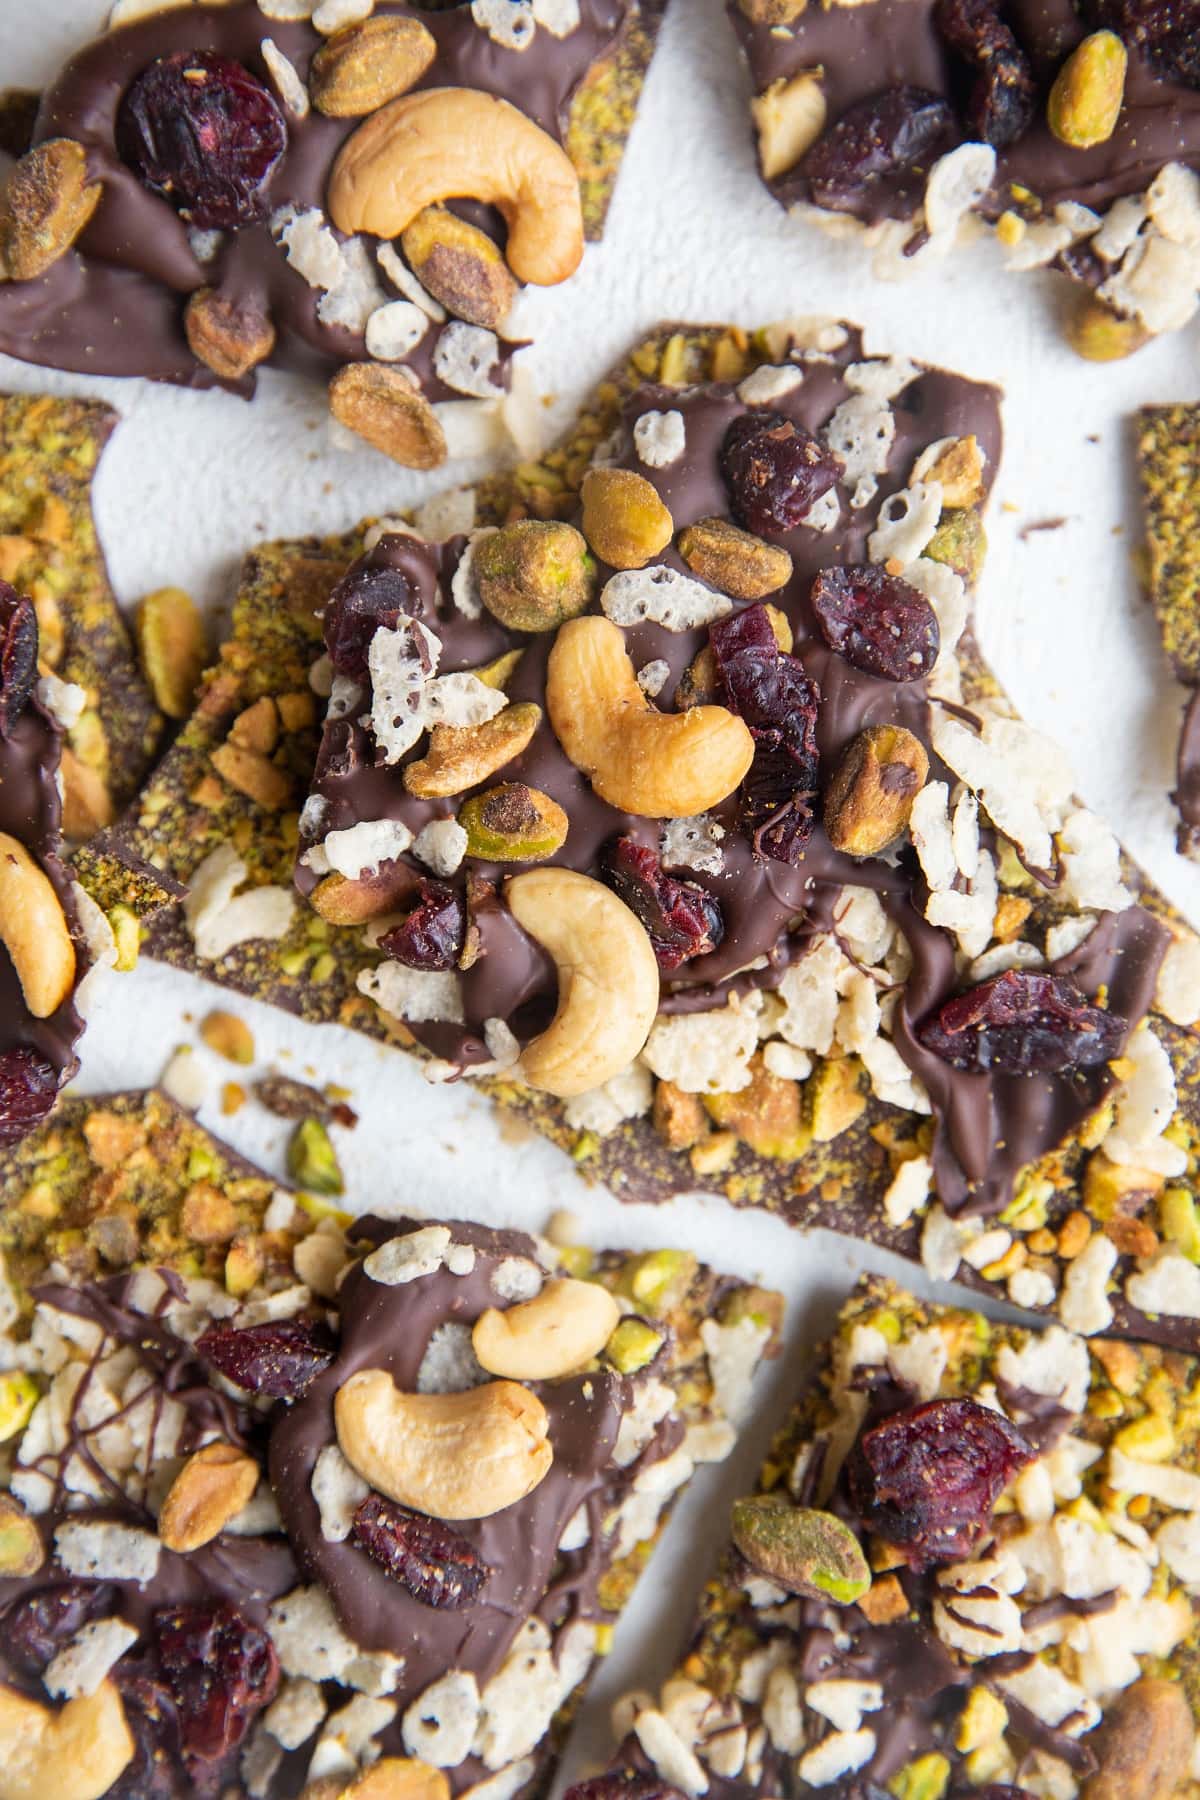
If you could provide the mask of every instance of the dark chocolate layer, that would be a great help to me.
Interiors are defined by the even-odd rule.
[[[238,60],[274,91],[260,46],[269,37],[305,81],[313,56],[326,40],[310,24],[270,20],[253,0],[194,7],[155,14],[111,31],[78,53],[44,95],[35,139],[68,137],[86,146],[90,174],[104,184],[100,205],[77,245],[38,280],[0,286],[0,349],[29,362],[90,373],[145,376],[206,389],[218,381],[191,353],[183,328],[184,301],[196,289],[211,286],[232,300],[264,305],[279,336],[270,363],[318,373],[367,356],[363,334],[319,320],[319,293],[292,267],[265,222],[226,234],[212,262],[197,262],[185,223],[168,201],[146,188],[116,152],[115,123],[121,100],[133,79],[159,57],[204,50]],[[436,39],[437,55],[415,88],[470,87],[509,100],[561,142],[567,127],[571,101],[592,67],[619,44],[634,12],[632,0],[580,0],[581,24],[562,40],[540,29],[524,51],[504,49],[476,24],[466,4],[439,10],[380,3],[372,16],[416,17]],[[288,145],[268,180],[269,207],[326,208],[326,182],[339,149],[362,120],[328,118],[313,108],[302,121],[287,113]],[[431,326],[406,362],[431,400],[458,397],[432,371],[440,327]],[[502,236],[499,217],[468,205],[470,216]],[[255,385],[252,376],[230,386],[248,395]]]
[[[1004,14],[1032,63],[1039,95],[1032,124],[1017,141],[999,151],[994,186],[982,209],[993,217],[1009,203],[1014,188],[1024,189],[1050,209],[1061,201],[1075,201],[1102,212],[1118,196],[1144,191],[1163,164],[1173,161],[1200,166],[1200,92],[1164,77],[1136,49],[1131,48],[1124,103],[1114,131],[1107,141],[1084,150],[1063,144],[1046,123],[1045,100],[1061,62],[1090,29],[1071,0],[1017,0]],[[936,0],[867,0],[866,5],[808,5],[790,28],[752,24],[733,0],[729,9],[758,93],[775,81],[819,66],[831,126],[851,105],[900,84],[919,87],[961,106],[965,98],[964,66],[949,51],[935,21]],[[907,217],[920,197],[920,179],[915,188],[873,183],[851,209],[867,223],[885,217]],[[786,205],[812,198],[803,162],[769,184]],[[943,149],[971,138],[960,111],[958,134]]]

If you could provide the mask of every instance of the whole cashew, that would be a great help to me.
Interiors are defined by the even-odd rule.
[[[608,888],[588,876],[553,866],[516,875],[506,883],[506,901],[518,924],[545,949],[557,965],[559,1006],[549,1026],[524,1049],[517,1071],[529,1086],[565,1098],[596,1088],[627,1067],[642,1050],[655,1019],[659,997],[659,970],[649,938],[633,911]]]
[[[619,810],[648,818],[690,817],[708,810],[738,788],[754,757],[754,741],[745,723],[720,705],[702,705],[677,713],[660,713],[640,688],[619,627],[599,615],[588,615],[562,625],[547,663],[546,700],[550,722],[567,757],[590,777],[597,795]]]
[[[497,1381],[463,1392],[443,1394],[401,1393],[385,1370],[364,1370],[350,1377],[334,1398],[338,1442],[346,1459],[371,1486],[397,1502],[446,1521],[489,1517],[525,1497],[543,1480],[553,1462],[546,1411],[534,1393],[511,1381]]]
[[[135,1747],[118,1689],[107,1679],[91,1695],[77,1697],[56,1711],[7,1687],[0,1688],[0,1800],[101,1800],[133,1758]]]
[[[470,88],[436,88],[405,95],[380,108],[354,132],[336,159],[328,190],[330,216],[339,230],[349,234],[365,231],[388,240],[398,237],[424,208],[447,198],[474,198],[495,206],[508,225],[507,262],[519,280],[554,286],[574,273],[583,253],[583,230],[578,175],[562,147],[514,105]]]
[[[29,1012],[36,1018],[45,1018],[54,1013],[71,992],[76,970],[76,955],[62,906],[48,877],[18,840],[0,831],[0,935],[15,968]]]
[[[554,1380],[584,1366],[605,1346],[620,1320],[620,1309],[608,1290],[594,1282],[563,1278],[547,1283],[536,1297],[503,1310],[490,1308],[478,1318],[472,1332],[473,1349],[480,1364],[490,1373],[519,1380]]]

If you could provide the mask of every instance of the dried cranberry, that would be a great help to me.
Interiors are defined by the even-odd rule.
[[[143,71],[127,91],[117,116],[116,137],[118,152],[146,186],[168,199],[186,220],[200,229],[233,229],[260,221],[268,211],[267,183],[286,147],[287,130],[283,115],[267,87],[239,62],[211,52],[200,50],[163,56]]]
[[[830,211],[853,211],[869,201],[880,184],[923,172],[952,142],[956,134],[953,113],[948,103],[933,92],[911,86],[896,86],[851,105],[810,149],[800,166],[816,204]]]
[[[202,1778],[205,1764],[216,1764],[241,1742],[254,1716],[273,1699],[279,1680],[278,1659],[270,1636],[233,1603],[222,1602],[212,1606],[182,1606],[160,1610],[154,1620],[159,1661],[175,1703],[183,1757],[191,1773]]]
[[[466,934],[466,909],[462,898],[446,884],[422,878],[418,885],[418,904],[403,922],[379,938],[380,946],[387,955],[411,968],[427,971],[439,971],[453,968],[462,952]]]
[[[640,1775],[625,1771],[613,1771],[583,1780],[567,1789],[562,1800],[683,1800],[680,1790],[670,1786],[654,1776]]]
[[[936,662],[940,644],[938,620],[928,599],[908,582],[890,574],[879,564],[829,568],[817,574],[810,597],[820,631],[829,647],[858,670],[883,679],[902,683],[926,675]]]
[[[105,1800],[174,1800],[179,1791],[178,1759],[180,1750],[178,1716],[173,1698],[163,1683],[136,1672],[128,1672],[122,1663],[114,1671],[133,1745],[133,1756],[112,1788],[106,1791]]]
[[[1116,32],[1130,47],[1140,50],[1159,75],[1193,88],[1200,88],[1200,0],[1104,0],[1095,10],[1098,23]]]
[[[988,1529],[995,1503],[1005,1487],[1036,1453],[1007,1418],[969,1398],[937,1400],[892,1414],[863,1433],[846,1465],[850,1498],[864,1523],[902,1551],[915,1569],[967,1555]]]
[[[35,1050],[26,1046],[18,1046],[0,1054],[0,1146],[15,1144],[37,1128],[53,1108],[58,1092],[58,1076],[52,1065]]]
[[[688,960],[709,953],[721,943],[724,935],[724,919],[717,900],[699,884],[676,879],[664,874],[659,856],[630,837],[619,837],[607,852],[604,867],[609,883],[645,926],[661,970],[671,972]]]
[[[799,861],[813,829],[812,802],[817,788],[818,756],[814,732],[821,694],[797,658],[780,652],[765,608],[758,604],[713,625],[709,634],[724,702],[747,723],[756,742],[754,761],[742,787],[741,806],[758,854],[792,865]]]
[[[268,1322],[241,1328],[223,1322],[210,1326],[195,1343],[198,1354],[229,1381],[250,1393],[267,1398],[295,1398],[304,1393],[311,1384],[333,1361],[334,1344],[322,1327],[299,1319]]]
[[[954,1067],[969,1072],[991,1071],[1007,1074],[1062,1074],[1104,1063],[1119,1053],[1128,1026],[1125,1018],[1092,1005],[1069,977],[1014,969],[1007,971],[948,1001],[917,1032],[920,1042]]]
[[[25,1596],[6,1609],[0,1626],[5,1659],[24,1673],[40,1675],[56,1654],[87,1624],[109,1613],[114,1605],[115,1591],[110,1585],[66,1582]]]
[[[748,529],[762,536],[791,530],[800,525],[817,500],[832,488],[845,471],[843,461],[806,430],[778,412],[755,409],[735,418],[724,435],[720,462],[735,516]]]
[[[1030,62],[992,0],[937,0],[934,19],[945,42],[975,74],[964,115],[970,135],[1000,150],[1023,136],[1033,121],[1037,105],[1037,88]]]
[[[332,590],[324,612],[324,640],[335,670],[356,680],[364,680],[368,671],[368,650],[375,631],[382,626],[394,630],[400,615],[417,616],[421,609],[420,597],[402,570],[389,566],[363,566],[349,571]]]
[[[412,1511],[380,1495],[372,1494],[358,1506],[353,1518],[352,1535],[362,1548],[417,1601],[429,1607],[455,1609],[472,1603],[485,1583],[490,1572],[473,1545],[443,1522]]]
[[[38,630],[35,610],[30,599],[19,595],[9,584],[0,581],[0,738],[8,738],[31,695],[37,676],[38,652]]]

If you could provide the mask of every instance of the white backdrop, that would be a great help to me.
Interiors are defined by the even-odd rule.
[[[1076,360],[1056,333],[1062,285],[1047,275],[1006,276],[991,244],[974,244],[953,266],[891,287],[872,282],[863,255],[788,222],[755,180],[743,77],[719,0],[673,0],[602,245],[589,247],[581,272],[565,290],[527,294],[524,317],[539,339],[525,360],[548,404],[547,435],[564,426],[584,392],[641,332],[665,318],[758,324],[794,313],[827,312],[861,321],[871,350],[905,352],[1004,385],[1007,454],[994,497],[980,627],[984,648],[1025,716],[1066,743],[1086,802],[1110,816],[1131,852],[1199,925],[1200,871],[1175,856],[1169,801],[1181,692],[1166,673],[1131,564],[1138,530],[1129,416],[1140,403],[1197,398],[1196,330],[1152,345],[1128,363],[1096,368]],[[237,1002],[255,1032],[261,1065],[350,1086],[362,1120],[355,1133],[337,1133],[352,1204],[466,1215],[536,1228],[559,1206],[576,1211],[592,1243],[685,1243],[720,1265],[786,1288],[791,1306],[789,1352],[775,1370],[739,1457],[698,1477],[595,1685],[567,1770],[603,1755],[607,1702],[626,1686],[660,1679],[680,1647],[709,1544],[720,1537],[726,1501],[746,1482],[802,1367],[802,1346],[818,1335],[859,1268],[886,1268],[926,1286],[900,1263],[821,1233],[804,1240],[771,1220],[697,1199],[663,1209],[625,1207],[580,1181],[566,1159],[538,1140],[517,1137],[469,1090],[429,1089],[406,1057],[334,1028],[309,1028],[264,1007]],[[264,376],[256,404],[133,383],[55,376],[0,358],[0,387],[101,394],[125,414],[103,463],[95,500],[113,581],[124,604],[159,585],[181,584],[215,610],[228,599],[241,553],[259,537],[342,530],[363,514],[405,506],[447,483],[398,470],[379,457],[330,449],[321,394],[283,376]],[[83,1089],[150,1085],[211,1006],[229,1003],[216,989],[169,970],[146,966],[110,985],[84,1043]],[[0,0],[0,85],[38,85],[104,19],[104,0]],[[214,1103],[220,1081],[242,1073],[198,1050],[213,1078],[202,1120],[275,1169],[288,1129],[253,1106],[223,1122]],[[1060,516],[1064,527],[1022,537],[1023,526]]]

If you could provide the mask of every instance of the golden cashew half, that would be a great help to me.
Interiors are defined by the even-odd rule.
[[[578,266],[584,246],[578,175],[562,147],[514,105],[474,89],[434,88],[403,96],[380,108],[354,132],[336,159],[328,190],[330,214],[338,229],[348,234],[364,231],[388,240],[398,237],[424,208],[449,198],[473,198],[495,206],[508,225],[507,262],[519,280],[550,286],[567,279]]]
[[[0,940],[5,944],[20,982],[26,1005],[35,1018],[45,1018],[54,1013],[70,993],[75,978],[76,957],[67,922],[53,885],[19,840],[0,831]]]
[[[338,1391],[334,1405],[339,1448],[354,1468],[374,1488],[395,1501],[446,1521],[489,1517],[525,1497],[544,1479],[553,1461],[546,1411],[534,1393],[515,1383],[501,1380],[457,1394],[403,1394],[384,1370],[366,1370],[353,1375]]]
[[[492,1308],[484,1312],[473,1327],[472,1342],[476,1357],[487,1372],[519,1380],[550,1380],[580,1369],[601,1351],[620,1321],[620,1309],[608,1290],[594,1282],[572,1279],[549,1281],[536,1297],[503,1310]]]
[[[640,688],[619,627],[601,616],[587,615],[561,626],[548,662],[545,695],[550,722],[567,757],[590,777],[597,795],[619,810],[648,818],[689,817],[709,810],[736,789],[748,771],[754,755],[754,741],[745,723],[720,705],[702,705],[677,713],[660,713]]]
[[[0,1800],[98,1800],[107,1793],[134,1756],[135,1745],[127,1723],[120,1694],[112,1682],[105,1679],[92,1695],[75,1698],[56,1711],[5,1687],[0,1690]]]
[[[506,901],[517,922],[554,960],[558,975],[558,1007],[552,1023],[526,1047],[517,1070],[528,1085],[564,1099],[591,1090],[629,1066],[643,1048],[658,1010],[659,969],[646,930],[628,906],[603,884],[571,870],[553,867],[514,875],[505,886]]]

